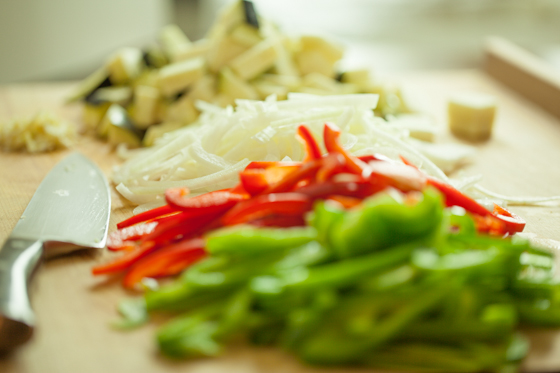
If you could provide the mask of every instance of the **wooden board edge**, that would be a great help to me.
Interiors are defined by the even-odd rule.
[[[506,39],[499,37],[489,37],[486,41],[484,47],[484,70],[491,76],[558,118],[560,118],[560,74],[544,61],[528,51]]]

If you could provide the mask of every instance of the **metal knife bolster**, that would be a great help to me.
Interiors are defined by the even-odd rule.
[[[0,251],[0,332],[0,351],[9,349],[28,340],[31,336],[35,322],[35,318],[29,301],[27,285],[32,274],[39,264],[43,250],[43,242],[39,240],[34,240],[14,238],[9,238],[5,243]]]

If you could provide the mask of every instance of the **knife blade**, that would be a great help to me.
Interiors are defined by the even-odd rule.
[[[42,259],[70,252],[79,248],[103,248],[106,240],[110,213],[110,192],[107,180],[95,164],[80,153],[73,153],[58,163],[42,181],[15,227],[0,250],[0,351],[9,350],[25,342],[31,337],[35,324],[35,318],[30,304],[27,287],[34,271]]]

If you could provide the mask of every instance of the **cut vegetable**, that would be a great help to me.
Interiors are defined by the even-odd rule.
[[[471,141],[482,141],[487,140],[491,137],[496,109],[496,100],[493,96],[485,94],[472,92],[474,93],[466,93],[456,94],[450,98],[448,105],[448,114],[449,128],[454,135],[460,138]]]
[[[159,71],[159,79],[158,83],[161,91],[164,95],[169,96],[179,93],[188,87],[197,80],[203,76],[205,67],[205,62],[203,58],[193,58],[193,59],[177,62],[166,66]]]
[[[139,76],[144,65],[143,56],[142,52],[137,48],[124,48],[110,58],[107,64],[107,69],[109,73],[109,79],[114,84],[124,84],[128,83]]]
[[[126,48],[116,53],[104,66],[89,77],[71,95],[69,100],[81,100],[92,104],[118,103],[126,109],[140,129],[144,129],[169,121],[187,124],[193,123],[200,111],[193,107],[200,100],[222,107],[235,106],[236,100],[245,99],[256,100],[274,96],[278,100],[286,100],[289,94],[296,92],[318,95],[339,95],[359,93],[378,93],[382,96],[376,112],[384,115],[406,112],[406,105],[398,91],[381,88],[372,89],[373,83],[367,70],[344,71],[340,80],[335,79],[339,74],[337,65],[343,56],[343,47],[326,38],[318,36],[287,36],[273,23],[259,16],[252,2],[235,0],[221,11],[206,36],[192,43],[178,25],[167,25],[161,31],[156,43],[146,47],[143,51],[136,48]],[[107,133],[106,124],[101,124],[102,116],[95,110],[88,108],[83,115],[86,121],[104,137]],[[114,92],[125,92],[126,88],[135,95],[130,99],[130,94],[117,97]],[[332,114],[324,120],[335,120]],[[153,88],[160,91],[157,96]]]
[[[273,45],[270,41],[262,41],[238,56],[229,63],[229,67],[240,77],[245,80],[250,80],[265,72],[273,66],[276,58],[276,51]]]

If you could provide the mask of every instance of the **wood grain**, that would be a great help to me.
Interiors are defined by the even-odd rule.
[[[117,279],[94,278],[89,272],[93,265],[107,259],[108,253],[94,251],[80,253],[46,262],[38,271],[31,286],[32,303],[36,311],[39,325],[31,342],[13,353],[0,358],[0,372],[15,373],[132,372],[190,372],[203,373],[234,372],[243,373],[266,372],[336,373],[350,371],[346,369],[325,370],[304,366],[282,351],[236,346],[220,358],[181,362],[170,361],[158,356],[153,341],[154,325],[125,333],[111,329],[108,324],[116,317],[116,305],[127,293],[120,288]],[[446,130],[445,108],[447,99],[453,92],[461,90],[476,90],[496,95],[499,100],[499,109],[493,138],[489,142],[476,145],[478,152],[472,163],[460,172],[470,175],[483,174],[483,186],[497,192],[514,195],[560,195],[560,126],[557,119],[498,84],[478,70],[400,74],[396,79],[423,98],[422,108],[436,117],[442,128],[441,141],[455,141]],[[0,241],[4,241],[14,226],[43,177],[62,158],[72,150],[38,155],[0,153]],[[74,123],[79,123],[80,107],[62,105],[62,99],[71,87],[71,83],[8,86],[0,88],[0,121],[14,116],[34,114],[39,108],[45,108]],[[531,332],[534,348],[525,365],[528,371],[560,371],[560,332]],[[513,211],[527,219],[527,230],[540,236],[560,240],[560,206],[542,206],[538,207],[512,207]],[[107,175],[118,161],[110,146],[84,135],[73,149],[82,152],[96,162]],[[131,214],[131,207],[113,189],[111,227]],[[356,372],[367,372],[363,370],[350,370]]]
[[[485,47],[485,69],[488,74],[533,102],[557,117],[560,118],[560,75],[557,70],[535,55],[506,39],[498,37],[493,37],[487,40]]]

